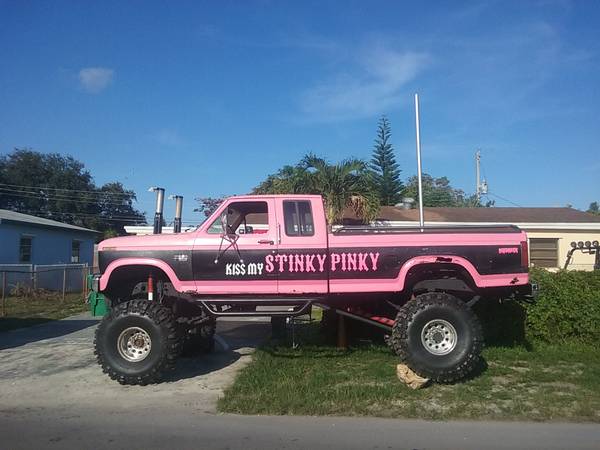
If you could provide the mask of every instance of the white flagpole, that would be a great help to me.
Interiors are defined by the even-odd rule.
[[[421,230],[422,231],[424,227],[423,196],[422,189],[422,172],[421,155],[420,132],[419,100],[418,95],[419,94],[415,94],[415,109],[416,131],[416,143],[418,178],[418,186],[419,208],[419,222]]]

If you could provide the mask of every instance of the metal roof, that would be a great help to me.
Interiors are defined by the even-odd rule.
[[[98,233],[97,231],[48,219],[34,216],[4,209],[0,209],[0,223],[6,221],[11,222],[26,223],[34,225],[49,227],[59,228],[83,232],[94,233]]]

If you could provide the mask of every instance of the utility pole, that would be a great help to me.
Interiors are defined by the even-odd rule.
[[[480,166],[481,152],[478,148],[475,155],[476,167],[476,196],[478,202],[480,199]]]
[[[481,153],[480,149],[478,149],[475,154],[476,168],[476,197],[478,204],[482,194],[487,194],[488,190],[488,186],[486,180],[481,181],[480,171]]]

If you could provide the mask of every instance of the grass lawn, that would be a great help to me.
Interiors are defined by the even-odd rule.
[[[219,403],[219,411],[245,414],[374,416],[430,419],[439,420],[445,419],[548,420],[600,422],[600,356],[596,348],[571,345],[555,347],[539,347],[535,349],[491,347],[486,349],[483,354],[487,366],[480,374],[469,380],[452,385],[432,385],[424,389],[415,391],[406,386],[396,378],[397,359],[384,344],[358,344],[345,351],[324,345],[318,331],[318,323],[304,326],[298,350],[270,343],[257,350],[252,363],[242,370],[233,386],[228,389]]]
[[[75,294],[67,294],[64,301],[58,296],[46,296],[38,298],[30,298],[10,297],[6,298],[6,315],[0,318],[0,332],[3,331],[35,325],[46,322],[60,319],[89,310],[88,306],[80,293]],[[2,310],[0,305],[0,315]]]

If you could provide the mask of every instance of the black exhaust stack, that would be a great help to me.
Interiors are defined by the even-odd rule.
[[[175,206],[175,216],[174,220],[173,233],[180,233],[182,226],[182,214],[183,200],[183,196],[175,195],[168,198],[170,199],[174,199],[176,203]]]
[[[148,191],[153,191],[157,193],[156,202],[156,208],[155,212],[154,221],[153,234],[161,234],[162,230],[163,215],[164,197],[165,192],[164,188],[156,187],[151,187]]]

